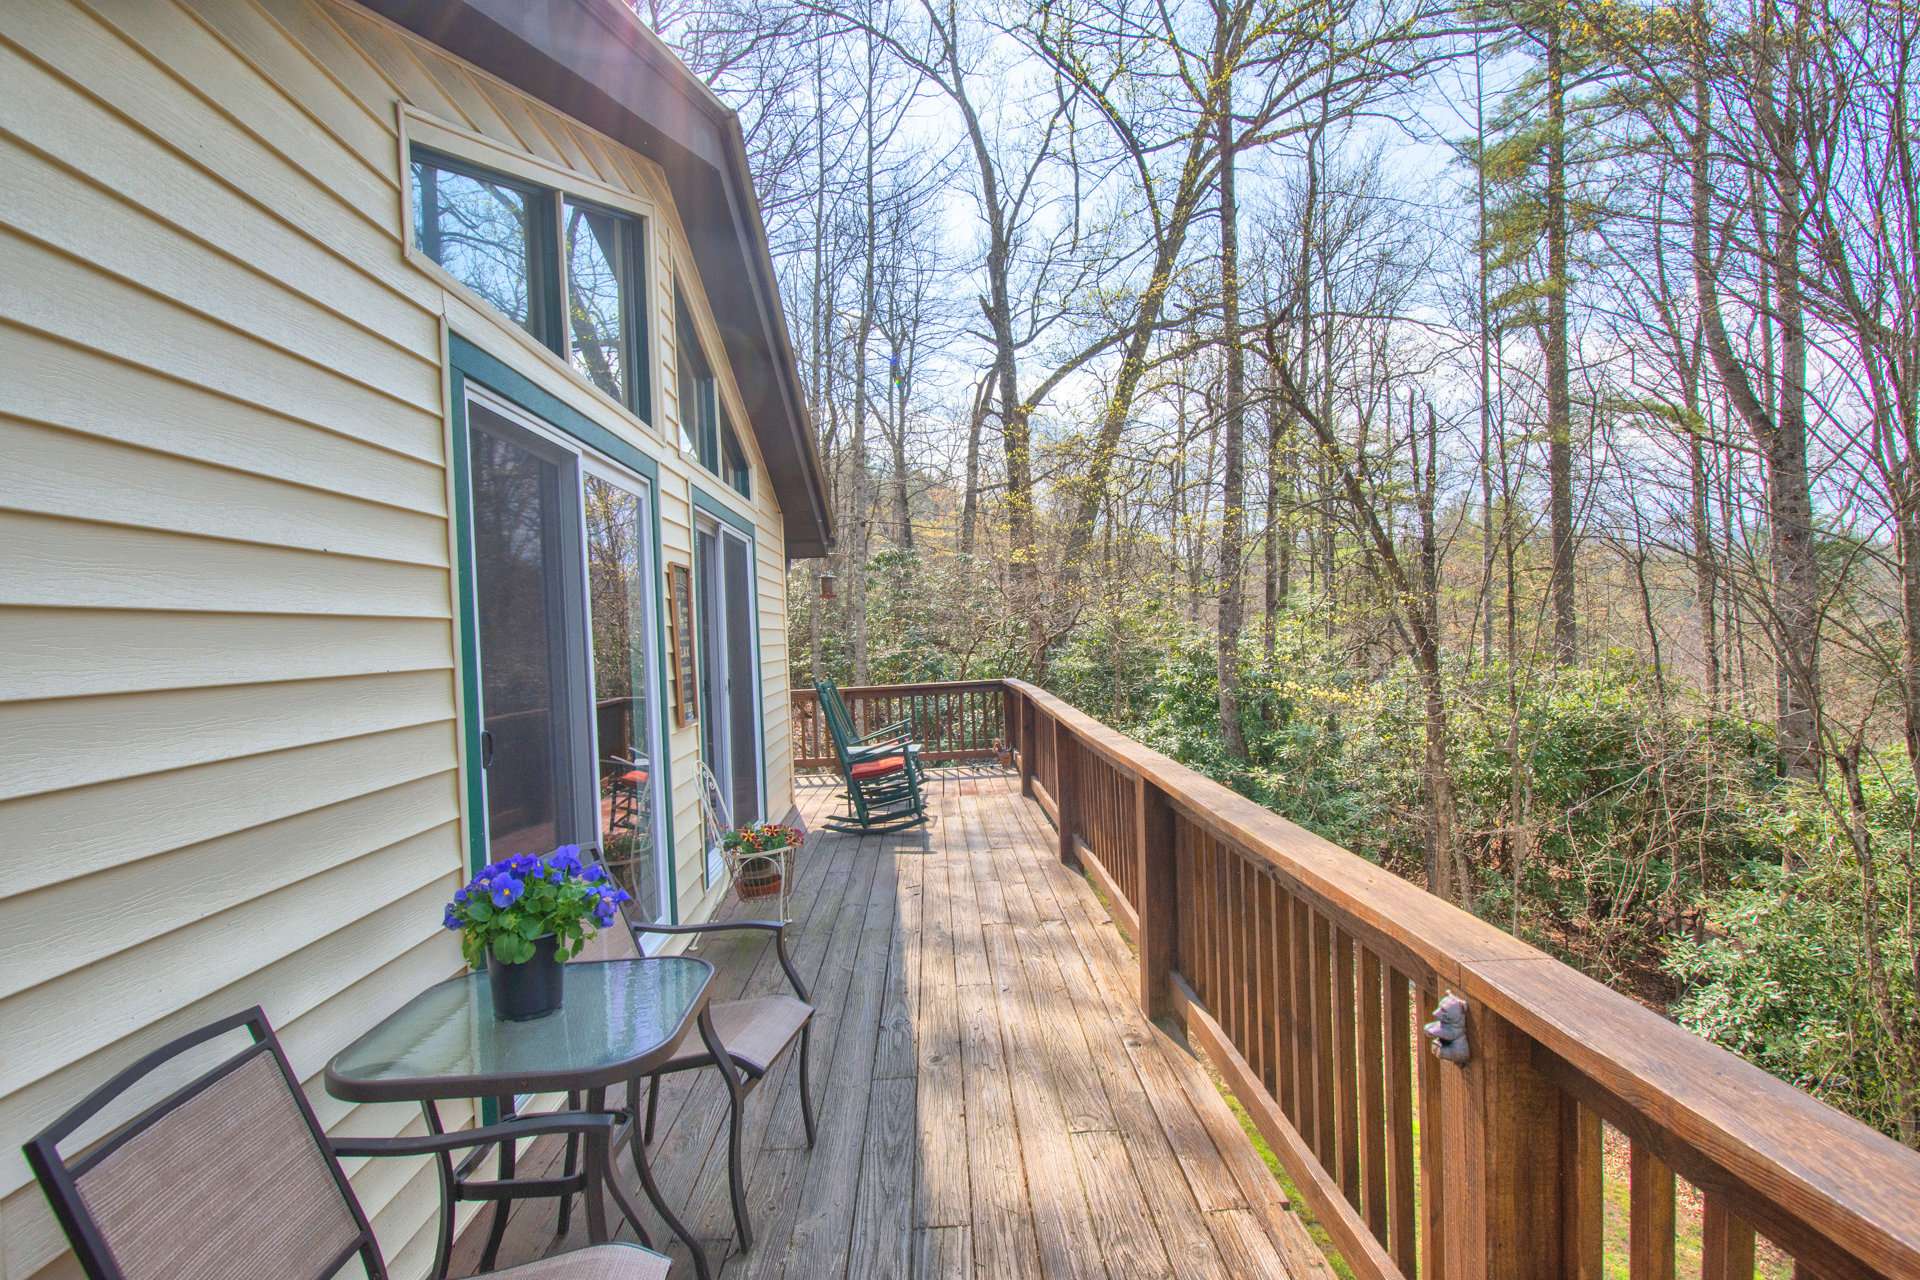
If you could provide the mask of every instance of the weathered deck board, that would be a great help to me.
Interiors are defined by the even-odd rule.
[[[654,1167],[665,1195],[707,1245],[717,1275],[811,1280],[961,1277],[1305,1277],[1329,1274],[1202,1067],[1133,1003],[1134,959],[1086,880],[1060,864],[1051,825],[1008,773],[975,767],[936,771],[930,798],[937,816],[930,829],[886,836],[824,836],[808,850],[792,900],[791,950],[818,1006],[812,1071],[820,1140],[805,1148],[791,1054],[750,1095],[743,1129],[755,1246],[738,1252],[726,1192],[725,1092],[712,1072],[676,1077],[663,1086]],[[785,989],[770,945],[710,940],[698,950],[721,967],[717,999]],[[556,1242],[552,1202],[532,1202],[512,1214],[500,1260],[504,1266],[584,1242],[584,1215]],[[455,1251],[455,1275],[473,1271],[488,1222],[483,1214]],[[815,825],[835,801],[827,787],[802,785],[802,808]],[[520,1159],[523,1174],[558,1161],[559,1144],[538,1144]],[[674,1249],[676,1280],[692,1273],[682,1250]]]

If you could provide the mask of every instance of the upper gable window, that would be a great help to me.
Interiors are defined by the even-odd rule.
[[[416,146],[411,154],[415,246],[453,277],[568,363],[577,374],[644,420],[652,421],[646,315],[646,219],[581,200],[566,192],[499,174]]]
[[[744,496],[751,496],[751,470],[744,451],[736,434],[730,417],[723,410],[720,416],[721,440],[721,456],[724,477],[733,488]]]
[[[549,279],[544,193],[537,188],[467,167],[433,154],[416,150],[412,158],[416,246],[457,280],[540,339],[549,343],[547,298]]]
[[[644,332],[645,262],[643,226],[641,220],[567,198],[563,211],[567,277],[567,338],[572,366],[607,394],[646,416],[644,407],[648,402]]]
[[[714,373],[696,332],[686,300],[676,286],[675,301],[678,365],[677,388],[680,410],[683,447],[693,452],[703,468],[721,477],[742,495],[750,496],[750,468],[731,421],[719,401]]]

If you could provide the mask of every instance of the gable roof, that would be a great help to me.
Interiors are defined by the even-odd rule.
[[[619,0],[358,0],[365,6],[659,163],[666,175],[754,433],[782,509],[787,557],[791,559],[825,555],[832,543],[832,531],[824,478],[786,325],[737,117]]]

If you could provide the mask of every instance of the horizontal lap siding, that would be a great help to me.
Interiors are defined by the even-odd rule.
[[[207,1019],[258,1001],[278,1025],[323,1124],[358,1136],[418,1131],[417,1112],[354,1106],[326,1097],[317,1073],[334,1051],[414,992],[459,968],[438,910],[464,866],[442,378],[443,322],[660,461],[664,560],[691,563],[691,486],[718,487],[678,450],[671,285],[686,244],[657,168],[365,11],[330,0],[67,0],[8,8],[0,33],[0,327],[0,761],[0,1038],[0,1280],[76,1274],[18,1151],[22,1139],[137,1054]],[[658,433],[625,422],[543,355],[408,261],[403,251],[395,101],[650,201],[661,210],[655,243]],[[789,804],[784,561],[780,516],[754,452],[770,808]],[[389,1160],[350,1169],[396,1275],[420,1275],[431,1258],[436,1194],[424,1162]],[[682,914],[702,905],[697,729],[670,738]],[[688,297],[711,331],[703,290],[688,278]]]
[[[459,962],[436,917],[461,867],[438,287],[401,258],[391,90],[379,111],[347,88],[378,89],[371,66],[326,65],[287,31],[337,32],[324,12],[300,4],[84,2],[10,7],[0,30],[0,166],[0,366],[0,655],[0,839],[9,860],[0,902],[0,1277],[72,1274],[59,1234],[18,1154],[20,1141],[133,1056],[200,1022],[258,1001],[268,1008],[326,1123],[344,1131],[391,1134],[419,1122],[402,1108],[356,1108],[325,1097],[316,1073],[346,1039]],[[358,1168],[354,1177],[402,1274],[419,1271],[436,1195],[420,1161]]]

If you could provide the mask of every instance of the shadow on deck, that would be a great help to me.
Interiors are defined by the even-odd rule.
[[[1085,879],[1058,863],[1054,830],[1011,773],[987,767],[934,770],[929,828],[883,836],[817,835],[804,852],[791,906],[793,952],[818,1007],[813,1065],[819,1141],[807,1149],[797,1101],[797,1071],[789,1054],[749,1096],[743,1137],[755,1244],[738,1252],[727,1199],[725,1092],[714,1072],[678,1074],[663,1086],[653,1165],[664,1194],[707,1246],[716,1275],[787,1277],[1248,1277],[1330,1275],[1205,1069],[1174,1038],[1139,1014],[1129,945]],[[763,941],[720,939],[698,949],[720,969],[714,999],[785,990],[771,947]],[[579,1212],[567,1239],[555,1240],[556,1204],[537,1200],[514,1209],[498,1265],[511,1265],[585,1242]],[[458,1242],[453,1274],[474,1271],[489,1222],[484,1211]],[[828,785],[802,782],[800,804],[812,827],[837,803]],[[523,1175],[557,1159],[558,1146],[522,1157]],[[675,1280],[693,1270],[676,1246]],[[655,1243],[670,1238],[649,1213]],[[636,1181],[623,1153],[622,1180]]]

